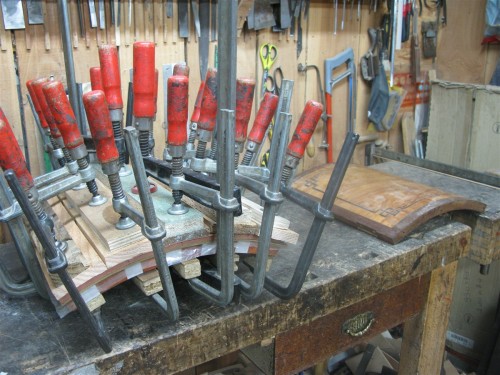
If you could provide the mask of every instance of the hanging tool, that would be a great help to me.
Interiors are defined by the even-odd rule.
[[[289,0],[280,0],[280,25],[281,29],[286,29],[290,27],[291,26],[290,9]]]
[[[200,35],[199,44],[200,75],[200,80],[204,80],[208,66],[209,52],[209,45],[210,23],[210,0],[199,0]]]
[[[276,22],[274,17],[273,10],[268,0],[255,0],[253,9],[254,21],[254,29],[258,30],[270,28],[276,25]]]
[[[421,77],[420,76],[420,60],[421,52],[418,37],[419,39],[418,30],[418,15],[417,8],[415,0],[413,0],[413,31],[411,39],[411,56],[412,70],[413,81],[415,84],[420,81]]]
[[[44,22],[43,11],[41,2],[38,0],[27,0],[26,3],[27,10],[28,16],[28,23],[32,25],[37,24],[43,24]]]
[[[95,1],[98,1],[96,0],[88,0],[89,12],[90,16],[90,20],[91,28],[96,28],[97,26],[97,15]]]
[[[364,0],[358,0],[357,13],[357,20],[359,23],[361,16],[361,9],[362,1]]]
[[[335,0],[334,11],[334,35],[338,34],[337,33],[338,17],[338,0]]]
[[[91,84],[91,88],[93,91],[98,90],[104,91],[103,86],[102,80],[101,69],[100,67],[91,67],[89,70],[90,80]]]
[[[155,86],[156,77],[155,68],[155,46],[153,42],[135,42],[133,48],[133,80],[134,100],[133,104],[134,116],[135,121],[134,125],[139,131],[140,144],[143,157],[151,155],[155,143],[150,141],[150,135],[153,130],[153,120],[155,113],[155,95],[156,97]]]
[[[75,116],[65,92],[64,88],[61,82],[57,81],[53,81],[43,85],[42,89],[53,116],[56,124],[60,131],[64,141],[65,145],[69,152],[73,160],[77,162],[80,173],[87,173],[91,168],[88,162],[87,157],[88,153],[79,130]],[[99,194],[95,180],[93,179],[86,182],[87,187],[92,196],[89,206],[96,206],[104,204],[107,200]]]
[[[166,3],[166,14],[167,18],[172,18],[173,16],[173,0],[167,0]]]
[[[343,32],[344,28],[345,19],[346,7],[346,0],[343,0],[342,12],[341,29]]]
[[[256,153],[264,138],[268,128],[276,111],[279,97],[277,95],[267,92],[262,100],[251,130],[248,136],[248,139],[246,145],[246,149],[241,165],[250,166],[255,153]]]
[[[123,135],[123,100],[121,90],[121,80],[117,46],[107,45],[102,45],[98,48],[103,88],[109,108],[114,135],[115,143],[120,155],[120,176],[130,175],[131,171],[125,167],[126,153],[125,141]]]
[[[391,38],[390,61],[390,87],[394,86],[394,72],[396,52],[397,34],[398,7],[399,1],[401,0],[393,0],[393,7],[391,10]]]
[[[80,36],[83,38],[85,35],[85,27],[83,17],[84,12],[82,0],[77,0],[77,9],[79,25]]]
[[[184,38],[188,38],[189,36],[188,12],[189,5],[187,0],[178,0],[178,17],[179,33],[179,37]]]
[[[98,5],[99,21],[99,25],[100,29],[105,29],[106,27],[105,8],[104,0],[98,0]]]
[[[354,53],[351,47],[332,58],[326,59],[324,64],[325,78],[325,94],[327,125],[327,142],[329,143],[327,153],[327,163],[333,163],[333,140],[332,117],[332,91],[334,86],[344,79],[348,79],[348,87],[349,91],[348,95],[348,111],[347,132],[352,134],[355,128],[356,114],[356,68],[354,60]],[[334,77],[333,71],[341,66],[345,66],[346,70]]]
[[[210,23],[210,41],[217,41],[217,0],[210,0],[210,14],[211,18]],[[202,79],[203,81],[204,77],[203,75]]]
[[[369,49],[366,54],[361,57],[360,64],[362,78],[368,82],[372,81],[379,72],[379,59],[375,49],[377,46],[377,29],[369,28],[368,33],[370,41],[370,45]]]
[[[200,16],[199,3],[197,3],[201,0],[190,0],[191,4],[191,11],[192,18],[194,25],[196,34],[199,39],[200,36]]]
[[[261,92],[261,96],[263,96],[266,90],[266,86],[269,75],[269,72],[277,57],[278,52],[276,47],[270,43],[265,44],[261,45],[259,52],[260,59],[262,63],[263,68],[262,83]]]
[[[239,159],[239,155],[243,152],[244,146],[247,136],[248,123],[250,119],[254,96],[255,80],[251,79],[237,79],[236,86],[236,100],[235,123],[235,167],[236,169],[238,167]]]
[[[187,136],[187,132],[186,125],[188,117],[188,101],[189,81],[188,77],[173,74],[168,80],[168,101],[167,106],[168,128],[168,135],[167,139],[169,152],[172,158],[172,177],[179,177],[183,176],[183,158],[186,152]],[[183,194],[181,190],[173,190],[172,195],[174,200],[172,206],[168,209],[168,213],[174,215],[180,215],[185,214],[188,210],[181,200]]]
[[[281,178],[283,184],[287,185],[290,179],[292,174],[297,167],[305,152],[307,145],[311,139],[317,124],[323,112],[323,105],[310,99],[305,106],[286,152],[285,162]]]
[[[4,26],[5,30],[25,29],[25,24],[22,4],[21,0],[3,0],[0,4],[1,4],[3,16]]]

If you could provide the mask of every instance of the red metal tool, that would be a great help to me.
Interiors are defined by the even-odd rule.
[[[173,75],[179,75],[189,77],[190,70],[188,65],[185,63],[178,63],[174,65],[173,71]]]
[[[37,95],[35,91],[33,80],[28,80],[26,83],[27,88],[40,121],[41,126],[45,129],[49,131],[50,131],[49,127],[39,103]]]
[[[187,76],[179,75],[174,75],[169,77],[167,86],[168,92],[167,110],[168,122],[168,146],[169,152],[172,157],[172,177],[183,176],[183,158],[185,153],[187,141],[187,132],[188,108],[189,80]],[[174,201],[168,212],[177,215],[186,213],[188,209],[181,203],[182,195],[182,191],[173,189],[172,194]]]
[[[103,92],[94,90],[83,95],[83,101],[87,116],[92,137],[95,143],[96,149],[96,156],[101,164],[105,164],[118,161],[119,154],[115,144],[112,126],[109,115],[108,104]]]
[[[248,124],[250,117],[253,103],[255,84],[255,80],[251,79],[237,79],[236,86],[236,100],[235,123],[235,133],[236,151],[238,154],[242,152],[247,136]]]
[[[121,84],[120,71],[117,47],[110,45],[103,45],[99,47],[99,55],[103,85],[103,90],[105,94],[111,120],[115,142],[117,148],[120,156],[120,167],[124,166],[126,159],[126,149],[122,126],[123,120],[123,103],[121,89]],[[120,173],[123,176],[130,174],[130,170],[122,169]]]
[[[268,92],[264,96],[256,116],[251,130],[248,136],[248,140],[246,146],[246,151],[241,165],[250,165],[254,154],[256,153],[259,146],[262,142],[269,126],[276,111],[278,105],[279,97],[276,95]]]
[[[113,127],[110,120],[109,107],[105,95],[102,91],[92,91],[83,95],[83,102],[87,116],[92,137],[96,147],[96,155],[101,165],[103,171],[108,177],[114,201],[126,200],[119,175],[120,165],[119,161],[120,155],[115,143]],[[127,229],[134,226],[134,222],[124,214],[120,212],[120,218],[116,224],[116,229]]]
[[[133,78],[134,100],[133,108],[135,118],[153,118],[155,110],[154,99],[156,95],[155,90],[156,85],[155,60],[155,46],[153,42],[135,42],[133,46]]]
[[[198,145],[195,157],[201,159],[205,157],[206,144],[211,140],[213,131],[216,125],[217,107],[217,97],[216,93],[217,87],[217,71],[214,68],[208,69],[205,81],[205,86],[202,96],[200,114],[198,120],[197,129]]]
[[[88,153],[79,129],[75,116],[65,92],[64,87],[60,81],[52,81],[43,85],[43,92],[54,118],[55,122],[60,130],[66,146],[72,157],[77,163],[80,171],[87,172],[90,168],[87,158]],[[94,179],[85,182],[92,196],[92,200],[89,204],[93,206],[99,205],[105,203],[106,199],[101,196],[98,192],[98,188]]]
[[[145,157],[150,156],[154,145],[154,141],[152,135],[153,120],[156,112],[156,106],[157,86],[155,64],[155,46],[153,42],[135,42],[133,48],[133,90],[134,96],[133,109],[133,113],[135,120],[135,125],[139,132],[139,139],[142,156]]]
[[[99,67],[91,67],[89,70],[91,86],[92,90],[99,90],[103,91],[104,90],[102,81],[101,68]]]
[[[310,99],[306,104],[294,133],[287,149],[287,153],[285,161],[285,165],[282,176],[282,181],[287,183],[293,171],[297,166],[303,155],[307,145],[313,134],[316,126],[321,116],[323,109],[323,105]]]
[[[29,171],[28,171],[24,156],[15,137],[11,127],[2,110],[1,112],[0,117],[0,165],[3,170],[12,169],[18,178],[24,191],[27,191],[34,187],[34,181]]]

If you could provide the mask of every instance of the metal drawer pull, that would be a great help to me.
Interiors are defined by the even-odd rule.
[[[364,335],[371,327],[375,320],[373,312],[369,311],[364,313],[359,314],[349,319],[343,323],[342,328],[342,332],[349,335],[354,337],[358,337]]]

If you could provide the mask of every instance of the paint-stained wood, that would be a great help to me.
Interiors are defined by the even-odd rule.
[[[347,171],[334,204],[333,211],[336,218],[376,236],[391,243],[397,243],[403,239],[419,226],[431,219],[444,213],[457,210],[470,210],[478,212],[484,211],[486,204],[460,196],[367,168],[351,165]],[[322,198],[334,166],[330,164],[316,168],[297,177],[291,186],[317,200]]]
[[[425,275],[424,277],[410,281],[378,295],[315,320],[309,323],[277,335],[275,339],[275,374],[286,374],[297,373],[341,351],[360,343],[368,340],[379,332],[393,327],[405,321],[421,311],[426,302],[429,285],[430,275]],[[373,314],[373,323],[364,335],[352,336],[342,330],[345,322],[368,312]],[[411,294],[411,301],[406,297]]]

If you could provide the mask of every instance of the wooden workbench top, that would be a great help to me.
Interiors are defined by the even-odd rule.
[[[113,352],[104,354],[93,339],[86,334],[84,324],[76,312],[60,320],[50,303],[39,298],[11,299],[0,293],[0,372],[15,373],[67,373],[75,369],[85,369],[90,373],[142,373],[147,367],[147,374],[175,373],[307,323],[429,273],[455,261],[467,251],[470,235],[469,227],[443,218],[430,222],[409,238],[396,245],[390,245],[335,221],[327,225],[312,265],[309,279],[298,296],[288,301],[279,300],[266,292],[256,301],[240,301],[224,308],[215,306],[192,292],[184,280],[177,280],[175,286],[179,301],[181,317],[177,323],[168,322],[155,303],[139,291],[133,283],[127,282],[106,293],[107,302],[102,308],[102,318],[113,344]],[[299,244],[295,247],[281,251],[273,262],[270,274],[280,279],[287,279],[295,265]],[[293,221],[292,228],[300,233],[302,242],[308,229],[310,215],[296,206],[285,202],[278,213],[285,217],[302,218]]]
[[[500,189],[490,186],[459,178],[410,165],[393,161],[373,165],[371,168],[384,172],[396,175],[403,178],[438,188],[444,191],[460,195],[486,204],[486,210],[482,213],[462,212],[453,213],[453,218],[462,222],[472,227],[471,248],[468,257],[480,264],[489,265],[492,261],[500,259]]]

